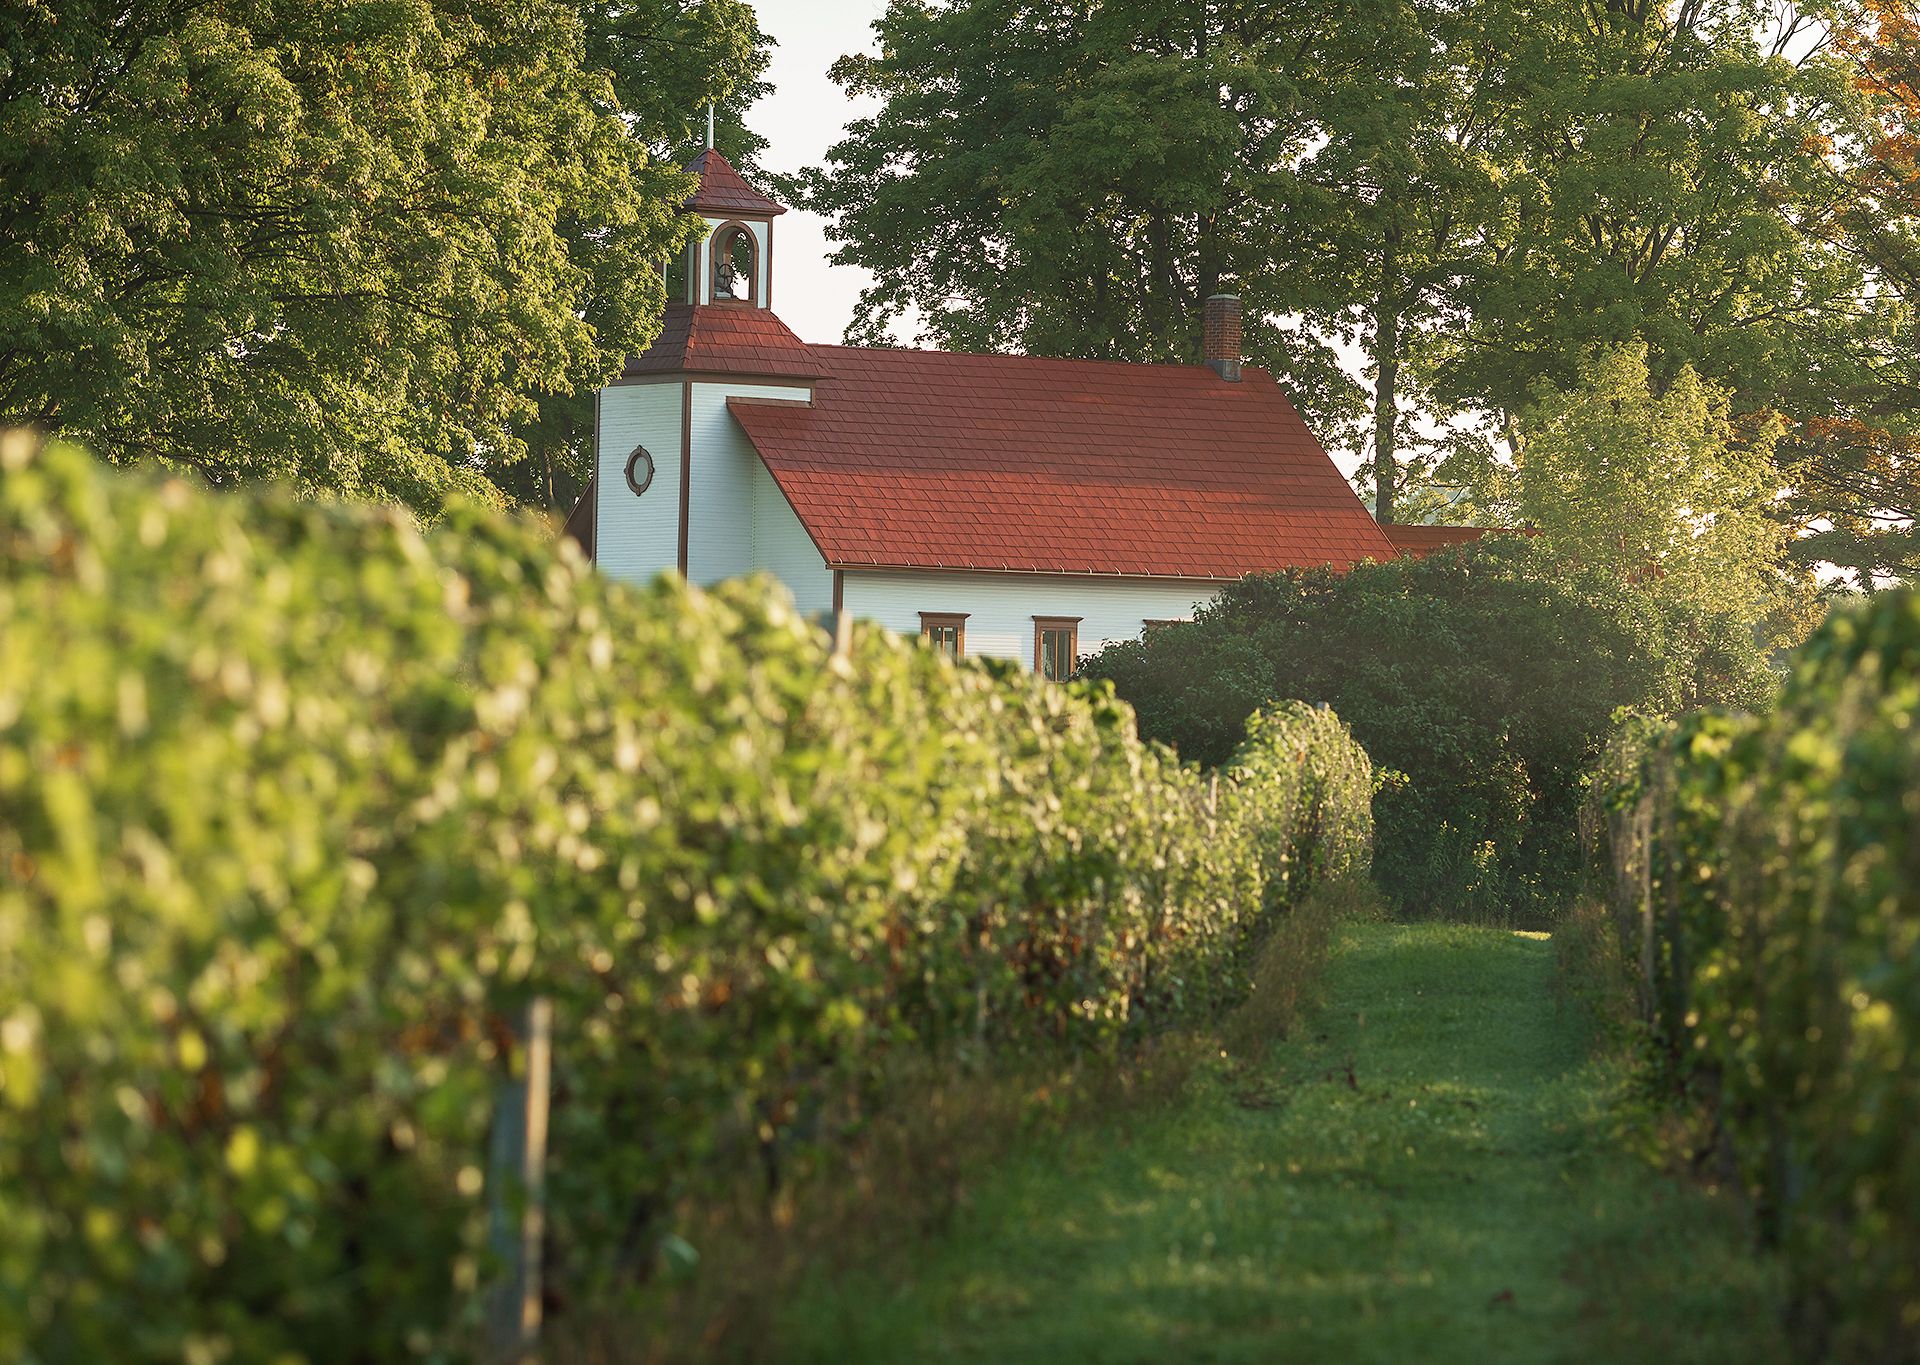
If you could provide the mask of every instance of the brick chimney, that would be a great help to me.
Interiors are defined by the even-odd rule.
[[[1203,317],[1203,361],[1228,382],[1241,382],[1242,306],[1238,295],[1214,295],[1205,299]]]

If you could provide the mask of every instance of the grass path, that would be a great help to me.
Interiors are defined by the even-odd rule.
[[[1342,930],[1330,970],[1326,1007],[1257,1069],[1205,1078],[1175,1112],[1082,1128],[1066,1141],[1030,1144],[985,1182],[951,1232],[905,1264],[813,1285],[785,1316],[785,1359],[823,1362],[1140,1362],[1730,1362],[1764,1365],[1783,1359],[1773,1320],[1771,1270],[1744,1254],[1737,1216],[1724,1200],[1657,1174],[1618,1150],[1609,1113],[1622,1077],[1587,1057],[1571,1010],[1555,1003],[1551,944],[1509,932],[1453,926],[1361,924]]]

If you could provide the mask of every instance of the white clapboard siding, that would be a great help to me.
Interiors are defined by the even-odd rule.
[[[696,383],[692,387],[691,447],[692,451],[689,528],[688,578],[703,587],[771,565],[758,547],[756,482],[765,475],[763,463],[742,428],[725,407],[730,396],[804,400],[811,391],[805,387]],[[788,579],[797,599],[802,597],[804,584]],[[774,530],[769,506],[768,532]],[[811,557],[821,565],[817,551]]]
[[[753,540],[755,568],[771,572],[790,588],[799,611],[809,614],[827,612],[832,608],[832,574],[826,567],[821,554],[763,462],[756,456],[753,461]]]
[[[1034,667],[1034,616],[1079,617],[1078,649],[1085,657],[1109,642],[1139,638],[1146,621],[1190,619],[1196,604],[1211,599],[1221,585],[1203,580],[1154,580],[1013,574],[970,574],[958,572],[848,571],[844,574],[844,607],[857,618],[870,619],[906,637],[921,632],[920,612],[966,613],[965,648],[968,655],[1017,659],[1029,668]]]
[[[600,391],[595,557],[602,571],[616,579],[642,583],[678,567],[682,383],[658,383],[616,383]],[[655,475],[644,496],[635,498],[626,481],[624,470],[635,445],[644,445],[654,461]]]

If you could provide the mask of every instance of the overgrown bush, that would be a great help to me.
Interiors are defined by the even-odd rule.
[[[1674,724],[1634,720],[1615,743],[1595,795],[1593,829],[1606,853],[1618,927],[1637,981],[1655,1075],[1674,1104],[1704,1115],[1718,1154],[1752,1195],[1764,1237],[1784,1248],[1793,1271],[1793,1328],[1806,1360],[1910,1363],[1920,1359],[1920,994],[1920,688],[1920,598],[1903,591],[1876,595],[1863,608],[1836,613],[1802,650],[1776,711],[1764,718],[1703,713]]]
[[[0,460],[0,1353],[25,1361],[334,1361],[466,1355],[489,1279],[487,1141],[494,1094],[523,1061],[508,1021],[536,993],[556,1011],[548,1257],[576,1302],[646,1274],[680,1193],[808,1142],[822,1115],[870,1105],[901,1048],[947,1057],[1101,1047],[1211,1013],[1244,993],[1249,952],[1317,878],[1365,869],[1372,768],[1334,715],[1295,705],[1259,721],[1242,761],[1215,784],[1136,738],[1131,710],[1103,690],[955,663],[875,629],[858,629],[844,658],[765,581],[700,593],[666,579],[639,593],[605,583],[563,542],[477,511],[456,509],[423,534],[404,515],[262,498],[221,498],[105,474],[71,448],[39,453],[14,434]]]
[[[1155,628],[1142,639],[1110,646],[1083,665],[1083,676],[1108,679],[1136,710],[1142,735],[1173,745],[1185,759],[1213,765],[1229,758],[1250,712],[1285,697],[1333,705],[1380,768],[1404,774],[1376,798],[1375,879],[1403,914],[1543,922],[1569,893],[1579,874],[1576,834],[1586,779],[1623,704],[1664,713],[1708,703],[1760,705],[1774,683],[1747,629],[1734,621],[1703,621],[1632,590],[1607,571],[1580,568],[1515,534],[1413,561],[1254,575],[1228,587],[1191,622]]]

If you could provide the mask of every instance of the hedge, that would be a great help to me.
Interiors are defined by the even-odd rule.
[[[611,584],[543,529],[456,507],[425,532],[400,512],[193,492],[184,483],[112,476],[70,447],[36,451],[16,433],[0,449],[0,1354],[27,1361],[464,1359],[477,1341],[487,1283],[487,1138],[494,1096],[524,1061],[508,1021],[537,993],[554,1001],[554,1103],[548,1175],[549,1255],[573,1300],[616,1291],[650,1263],[682,1194],[801,1142],[828,1086],[875,1086],[889,1051],[911,1046],[961,1060],[1041,1048],[1110,1049],[1152,1030],[1201,1022],[1245,992],[1249,947],[1317,879],[1366,868],[1372,768],[1334,715],[1297,705],[1257,718],[1239,762],[1216,786],[1136,737],[1131,711],[1109,692],[946,657],[863,626],[844,655],[767,580],[699,592],[667,578],[639,591]]]
[[[1705,618],[1636,591],[1610,572],[1572,561],[1527,536],[1497,535],[1421,559],[1251,575],[1227,588],[1190,623],[1172,623],[1103,650],[1082,665],[1087,676],[1107,678],[1137,711],[1141,732],[1206,765],[1226,761],[1250,712],[1283,697],[1329,703],[1380,766],[1402,774],[1376,801],[1375,878],[1388,898],[1408,915],[1547,927],[1579,879],[1578,823],[1589,777],[1623,705],[1663,713],[1706,704],[1759,705],[1775,684],[1746,624]]]
[[[1633,720],[1615,743],[1596,788],[1593,828],[1611,857],[1615,908],[1637,972],[1657,1076],[1674,1102],[1708,1115],[1720,1158],[1751,1195],[1764,1238],[1784,1249],[1792,1272],[1791,1328],[1804,1358],[1825,1361],[1920,1361],[1920,1143],[1920,959],[1920,628],[1920,598],[1906,591],[1876,595],[1860,610],[1836,612],[1799,653],[1776,712],[1764,718],[1703,712],[1674,723]]]

